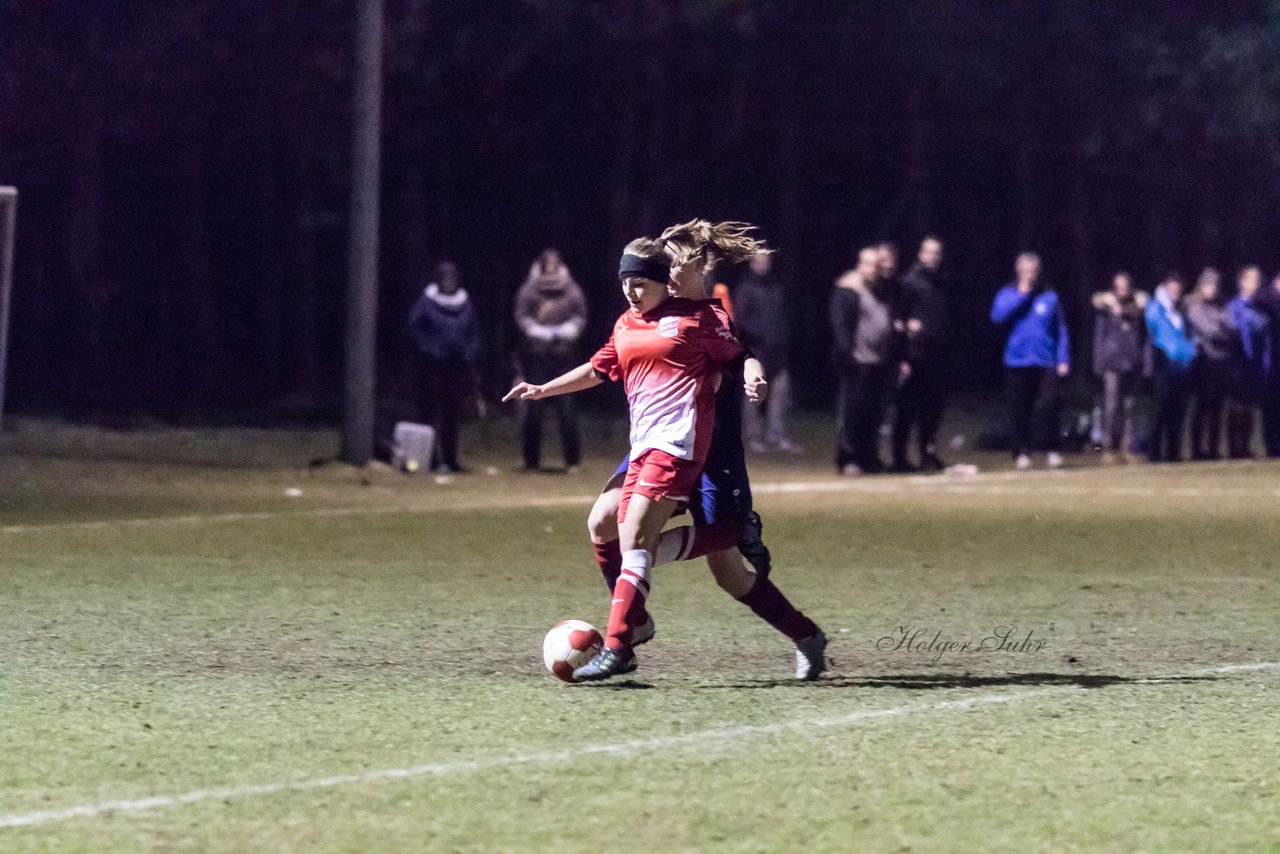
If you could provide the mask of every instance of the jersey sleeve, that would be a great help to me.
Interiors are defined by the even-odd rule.
[[[708,354],[711,360],[718,364],[727,364],[743,354],[744,349],[730,325],[727,316],[710,308],[701,314],[697,325],[694,329],[694,339]]]
[[[722,324],[726,328],[738,339],[741,349],[739,355],[728,362],[728,367],[740,368],[747,358],[752,358],[756,356],[742,339],[738,331],[732,311],[726,307],[722,299],[719,307],[713,303],[711,309]]]
[[[604,380],[615,382],[621,380],[621,368],[615,341],[616,328],[611,334],[607,342],[592,356],[590,363],[597,376]]]

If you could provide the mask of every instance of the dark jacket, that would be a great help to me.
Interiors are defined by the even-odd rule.
[[[733,296],[734,317],[740,342],[762,362],[768,374],[787,368],[791,334],[787,303],[782,285],[773,275],[762,277],[747,271]]]
[[[845,273],[833,294],[830,306],[830,317],[833,334],[833,358],[838,367],[850,367],[855,364],[883,364],[900,360],[905,356],[901,335],[902,316],[901,305],[897,294],[882,280],[868,287],[857,273]]]
[[[1270,321],[1268,315],[1258,308],[1256,298],[1247,299],[1237,296],[1228,303],[1227,309],[1237,336],[1237,345],[1235,353],[1236,371],[1238,379],[1246,388],[1259,389],[1272,370],[1272,357]]]
[[[1225,362],[1231,359],[1235,340],[1235,332],[1227,308],[1226,302],[1220,299],[1208,301],[1196,294],[1191,294],[1185,301],[1185,312],[1197,350],[1197,356],[1202,359],[1214,362]]]
[[[478,363],[481,347],[481,338],[473,307],[465,289],[459,289],[449,296],[441,292],[435,282],[428,285],[411,310],[409,321],[409,327],[419,354],[428,361],[443,367],[470,367]]]
[[[949,352],[953,341],[953,320],[947,284],[942,271],[925,267],[917,262],[901,280],[901,292],[904,314],[908,322],[914,319],[920,323],[920,331],[913,333],[908,331],[906,337],[908,358],[913,360],[943,357]]]
[[[572,357],[587,322],[586,302],[581,289],[563,265],[556,274],[543,274],[536,264],[517,294],[513,314],[520,333],[520,355],[526,357],[564,359]]]
[[[1145,292],[1135,292],[1127,299],[1120,302],[1110,290],[1094,294],[1092,302],[1095,310],[1093,349],[1093,368],[1095,375],[1100,377],[1107,373],[1126,374],[1143,370],[1146,333],[1144,313],[1148,298]],[[1117,314],[1115,308],[1118,303],[1121,311]]]
[[[1269,325],[1272,362],[1268,382],[1273,387],[1280,391],[1280,291],[1268,283],[1259,289],[1254,298],[1254,302],[1258,309],[1268,316],[1270,321]]]

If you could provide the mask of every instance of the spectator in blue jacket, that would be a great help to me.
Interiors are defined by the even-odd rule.
[[[437,441],[431,467],[438,472],[463,472],[458,457],[459,428],[465,408],[477,390],[477,370],[481,349],[480,333],[473,307],[466,290],[461,287],[457,267],[448,261],[436,265],[434,277],[410,311],[409,326],[423,372],[420,402],[420,419],[436,429]]]
[[[1047,452],[1047,463],[1050,468],[1059,468],[1063,461],[1058,449],[1059,433],[1057,413],[1058,382],[1070,371],[1070,343],[1065,317],[1057,293],[1043,287],[1040,281],[1041,262],[1038,254],[1027,252],[1018,256],[1015,263],[1015,280],[997,292],[991,311],[991,321],[1009,331],[1003,358],[1005,367],[1011,432],[1011,448],[1018,470],[1031,468],[1031,451],[1043,449]]]
[[[1255,411],[1262,403],[1272,363],[1270,320],[1257,299],[1261,283],[1261,270],[1256,266],[1251,265],[1243,267],[1237,276],[1238,294],[1227,304],[1227,311],[1237,335],[1229,394],[1227,429],[1229,455],[1233,460],[1253,457],[1251,446],[1254,429]]]
[[[1176,462],[1182,459],[1183,432],[1190,387],[1191,366],[1196,353],[1196,345],[1190,333],[1189,325],[1180,308],[1183,284],[1180,274],[1170,272],[1155,290],[1154,297],[1146,308],[1145,316],[1148,333],[1150,368],[1154,383],[1154,422],[1149,444],[1149,458],[1154,462]]]

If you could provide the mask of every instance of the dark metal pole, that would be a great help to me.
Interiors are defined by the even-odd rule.
[[[0,427],[3,423],[9,318],[10,312],[17,201],[17,190],[13,187],[0,187]]]
[[[374,436],[380,158],[383,47],[383,0],[357,0],[355,56],[351,204],[350,215],[349,271],[346,312],[344,421],[341,456],[344,462],[364,466],[372,456]]]

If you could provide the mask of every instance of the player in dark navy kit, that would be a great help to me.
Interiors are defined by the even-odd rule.
[[[716,417],[710,447],[699,483],[688,503],[693,524],[663,531],[655,550],[653,566],[704,556],[719,586],[795,643],[798,679],[815,680],[825,667],[826,637],[815,623],[793,606],[770,579],[771,557],[761,538],[760,516],[754,512],[742,438],[742,391],[755,402],[762,400],[767,388],[760,362],[749,356],[728,364],[715,399]],[[718,257],[741,262],[764,250],[763,243],[749,236],[747,225],[697,220],[667,229],[659,240],[671,262],[671,294],[696,299],[706,299],[708,279]],[[629,463],[625,459],[603,490],[590,514],[589,529],[605,584],[612,589],[622,569],[616,518],[622,479]],[[647,615],[634,632],[633,644],[642,644],[654,636],[653,620]],[[718,307],[717,312],[726,327],[733,329],[728,314]],[[754,572],[746,567],[744,558],[752,564]]]

